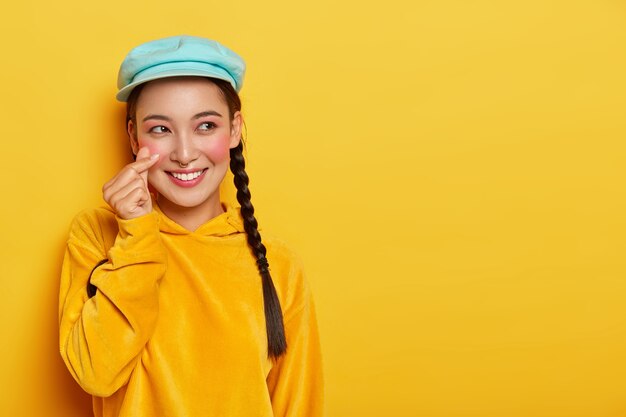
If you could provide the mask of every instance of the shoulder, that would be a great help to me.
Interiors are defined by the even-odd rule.
[[[267,249],[267,254],[273,281],[280,299],[286,322],[290,320],[289,319],[307,305],[312,296],[305,272],[303,263],[301,259],[298,255],[287,243],[282,240],[270,235],[263,235],[263,241]]]
[[[302,267],[302,261],[298,255],[287,242],[274,236],[261,231],[262,235],[262,240],[268,251],[268,258],[272,258],[276,262],[294,267]]]
[[[118,230],[117,220],[114,212],[110,209],[106,207],[100,207],[81,211],[75,216],[71,224],[69,233],[68,244],[79,246],[89,249],[90,248],[98,252],[106,251],[111,245],[114,240]]]
[[[115,214],[112,210],[106,207],[100,207],[98,208],[86,209],[77,214],[74,218],[71,225],[70,233],[91,232],[103,231],[107,229],[113,229],[117,228],[117,222]]]
[[[310,303],[312,299],[311,291],[305,274],[302,260],[289,244],[263,229],[259,229],[262,241],[267,250],[267,255],[271,277],[280,301],[285,321],[287,322]],[[239,208],[227,207],[227,211],[230,213],[229,220],[237,230],[245,243],[245,233]],[[255,266],[254,273],[258,274]]]

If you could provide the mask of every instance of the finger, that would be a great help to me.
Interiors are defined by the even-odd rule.
[[[111,180],[103,186],[103,197],[107,200],[121,189],[125,187],[129,184],[136,180],[142,182],[145,187],[143,179],[137,171],[129,166],[126,166]]]
[[[136,160],[140,159],[144,159],[149,157],[151,153],[148,147],[144,146],[142,147],[141,147],[136,155]]]
[[[142,174],[146,171],[152,166],[156,163],[159,157],[159,154],[152,154],[147,157],[143,158],[139,158],[134,162],[127,166],[131,168],[137,172],[137,173]]]
[[[118,180],[119,176],[123,173],[123,170],[119,172],[103,185],[102,190],[104,192],[108,189],[112,187]]]
[[[148,187],[147,177],[148,175],[148,169],[158,161],[158,154],[154,154],[148,158],[145,158],[132,163],[123,168],[117,175],[105,184],[102,189],[104,195],[108,194],[110,195],[115,193],[120,189],[125,186],[136,178],[141,178],[146,188]]]
[[[104,200],[113,207],[115,202],[119,201],[127,195],[134,186],[129,186],[136,180],[141,182],[135,186],[142,186],[149,197],[148,178],[148,169],[158,161],[159,154],[150,155],[150,150],[146,147],[142,147],[136,156],[140,158],[132,163],[127,165],[113,178],[103,185],[102,190]]]
[[[104,195],[104,200],[113,205],[120,201],[128,198],[131,192],[132,192],[136,189],[142,189],[148,193],[148,192],[142,179],[136,175],[135,179],[120,187],[114,191],[109,189]]]
[[[129,193],[126,198],[116,202],[113,208],[119,216],[125,219],[133,218],[145,214],[151,210],[151,202],[150,197],[144,188],[136,188]]]
[[[148,171],[158,160],[160,154],[154,154],[150,155],[149,149],[145,147],[141,148],[137,155],[138,158],[131,166],[142,178],[146,186],[148,186]]]
[[[138,190],[147,195],[149,195],[149,191],[145,187],[141,178],[136,178],[136,180],[122,188],[115,193],[109,196],[108,203],[113,206],[118,205],[123,202],[130,204],[132,201]]]

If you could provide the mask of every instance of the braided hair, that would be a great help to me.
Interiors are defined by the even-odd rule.
[[[269,356],[276,359],[286,351],[286,344],[281,306],[270,274],[268,261],[266,257],[266,248],[262,242],[254,212],[254,208],[251,202],[251,196],[248,186],[249,180],[245,168],[245,161],[243,155],[243,146],[241,141],[238,146],[230,150],[231,159],[230,168],[234,175],[234,180],[237,190],[237,199],[241,206],[241,211],[248,243],[256,258],[257,266],[262,279],[264,305]]]
[[[251,202],[251,195],[248,187],[249,178],[245,170],[245,160],[243,154],[243,138],[235,148],[230,149],[230,168],[234,176],[234,181],[237,191],[237,199],[241,207],[241,213],[248,244],[256,260],[257,267],[261,277],[268,348],[268,358],[277,359],[286,352],[287,346],[281,305],[270,273],[268,260],[266,256],[267,251],[258,229],[258,223],[254,215],[254,208]],[[210,80],[219,88],[225,101],[228,106],[231,120],[237,111],[241,111],[241,101],[237,93],[229,82],[223,80],[210,78]],[[127,122],[135,117],[137,99],[144,84],[135,87],[127,101]]]

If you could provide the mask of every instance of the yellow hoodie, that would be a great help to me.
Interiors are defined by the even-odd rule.
[[[319,416],[323,414],[323,390],[320,348],[313,300],[299,261],[282,242],[264,236],[271,272],[282,307],[288,348],[286,354],[275,363],[268,359],[261,279],[248,244],[238,209],[230,208],[191,233],[164,215],[156,204],[153,213],[135,219],[123,221],[107,208],[86,211],[77,216],[71,227],[63,267],[60,294],[60,352],[70,372],[83,389],[93,395],[94,414],[98,417],[158,416],[185,417],[220,417]],[[97,287],[97,294],[89,299],[87,289],[91,271],[91,283]],[[98,262],[107,259],[106,263],[94,269]]]

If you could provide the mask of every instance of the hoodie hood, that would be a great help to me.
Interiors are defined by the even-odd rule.
[[[210,236],[221,237],[241,233],[245,233],[243,222],[239,208],[231,206],[222,202],[223,213],[209,220],[200,226],[194,231],[189,231],[165,215],[162,211],[157,202],[153,198],[153,210],[158,214],[158,222],[160,231],[164,233],[176,235],[189,235],[193,234],[201,236]]]

